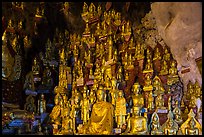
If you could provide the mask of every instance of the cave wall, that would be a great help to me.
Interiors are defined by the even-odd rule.
[[[187,88],[186,86],[190,80],[193,84],[197,80],[199,83],[201,87],[202,83],[202,77],[200,72],[197,66],[195,59],[202,57],[202,3],[198,2],[156,2],[151,4],[151,8],[154,18],[155,16],[156,21],[156,25],[159,33],[163,39],[166,44],[170,47],[172,53],[178,64],[177,63],[177,68],[179,72],[179,75],[184,85],[184,90],[185,92]],[[190,66],[190,72],[185,73],[181,73],[182,69],[189,68]]]

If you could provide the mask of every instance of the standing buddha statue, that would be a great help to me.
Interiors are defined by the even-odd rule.
[[[80,103],[81,109],[81,119],[83,120],[83,124],[86,124],[88,122],[89,118],[89,107],[90,103],[89,105],[89,99],[87,98],[87,94],[85,91],[83,94],[83,98]]]
[[[41,94],[40,99],[38,101],[38,114],[42,114],[46,112],[46,101],[44,97],[44,94]]]
[[[121,90],[119,90],[117,99],[116,100],[115,116],[117,125],[117,128],[122,128],[122,125],[125,124],[126,124],[125,115],[126,117],[126,101],[123,95],[123,91]]]

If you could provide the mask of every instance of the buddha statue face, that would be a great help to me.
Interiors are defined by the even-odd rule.
[[[118,94],[119,97],[123,97],[123,93],[121,89]]]
[[[99,89],[97,92],[97,98],[99,102],[104,100],[104,93],[103,89]]]
[[[133,107],[133,112],[135,116],[139,116],[140,114],[140,109],[137,107]]]

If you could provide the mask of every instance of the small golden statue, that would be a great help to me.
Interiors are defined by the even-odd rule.
[[[162,125],[162,130],[164,133],[164,135],[177,135],[177,134],[179,127],[177,123],[173,120],[173,116],[172,111],[169,111],[168,116],[168,118],[166,122]]]
[[[125,124],[126,124],[126,118],[125,120],[126,112],[126,101],[123,95],[123,91],[121,90],[119,90],[117,99],[116,100],[115,115],[117,126],[117,128],[122,128],[122,125]]]
[[[197,80],[194,85],[194,91],[196,98],[201,98],[202,91],[201,90],[201,86],[200,88],[199,84]]]
[[[152,82],[150,74],[146,74],[145,79],[146,77],[145,82],[143,89],[145,91],[152,91],[153,89]]]
[[[140,107],[137,107],[133,106],[133,116],[128,119],[127,122],[128,120],[127,128],[125,132],[122,134],[135,135],[148,135],[147,119],[144,117],[140,115]]]
[[[188,119],[182,124],[180,128],[181,132],[181,134],[186,135],[202,135],[202,127],[199,122],[195,119],[195,112],[194,114],[193,109],[191,109],[188,115]]]
[[[157,96],[155,101],[156,103],[155,102],[156,106],[156,109],[166,109],[166,107],[164,107],[164,99],[162,94],[159,94],[159,96]]]
[[[38,62],[37,63],[37,58],[35,56],[33,63],[32,69],[33,73],[33,75],[39,75],[40,71],[40,66]]]
[[[182,113],[178,105],[178,101],[176,101],[176,106],[173,111],[173,112],[175,116],[175,122],[179,125],[181,125],[183,121],[182,117],[181,116],[182,114],[180,113]]]
[[[61,122],[61,116],[60,118],[61,114],[61,110],[63,102],[62,103],[63,99],[60,93],[57,93],[54,100],[55,101],[55,105],[52,110],[52,111],[49,116],[50,116],[51,119],[55,126],[56,125],[58,127],[60,126],[58,125],[62,125],[61,124],[60,120]]]
[[[160,94],[164,94],[165,91],[162,85],[162,83],[159,77],[157,76],[155,76],[155,78],[153,80],[154,94],[154,96],[156,96]]]
[[[86,23],[85,32],[84,30],[83,35],[89,35],[90,33],[90,29],[88,23]]]
[[[158,47],[157,46],[154,52],[154,54],[153,61],[159,59],[157,60],[161,60],[161,55]]]
[[[194,89],[193,90],[193,85],[191,81],[189,81],[189,84],[188,82],[187,86],[186,99],[189,100],[191,99],[191,95],[193,95]]]
[[[44,97],[44,94],[41,94],[40,99],[38,101],[38,114],[42,114],[46,112],[46,101]]]
[[[163,134],[160,123],[158,114],[155,112],[152,114],[151,120],[149,125],[151,133],[150,131],[151,136],[152,135],[163,135]]]
[[[179,81],[179,78],[177,72],[176,63],[177,62],[173,61],[171,62],[171,66],[169,70],[169,74],[167,80],[167,84],[170,85],[171,85]]]
[[[166,61],[164,59],[163,61],[163,65],[162,63],[161,69],[159,75],[167,75],[168,73],[168,66]]]
[[[139,94],[140,91],[140,87],[139,83],[134,83],[133,87],[132,88],[133,96],[132,94],[133,105],[136,107],[138,107],[142,108],[144,105],[144,98],[142,94]]]
[[[154,108],[154,98],[152,94],[152,92],[151,90],[149,95],[148,96],[148,100],[147,98],[148,102],[148,106],[146,107],[150,110],[153,110]]]
[[[167,62],[169,62],[171,58],[169,57],[171,57],[167,47],[167,45],[164,50],[163,58],[161,58]]]
[[[152,73],[153,71],[153,65],[150,59],[147,59],[146,65],[145,66],[145,70],[144,68],[143,73],[150,73],[148,72]]]
[[[114,22],[116,26],[120,26],[121,24],[121,15],[118,11],[115,15],[115,21]]]
[[[80,103],[81,109],[81,117],[83,121],[83,124],[87,124],[87,123],[89,119],[89,109],[90,105],[89,107],[90,103],[89,105],[89,100],[87,96],[87,94],[85,91],[83,94],[83,98]]]

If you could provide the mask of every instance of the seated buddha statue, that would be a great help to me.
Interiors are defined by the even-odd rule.
[[[146,65],[145,66],[145,70],[144,68],[143,73],[146,73],[153,72],[153,65],[150,59],[147,59]]]
[[[40,66],[38,62],[37,63],[37,58],[35,57],[34,59],[32,69],[34,77],[35,76],[40,74]]]
[[[132,117],[130,117],[127,121],[127,128],[125,132],[122,134],[133,135],[148,135],[147,119],[144,117],[140,115],[140,107],[137,107],[133,106],[133,113]]]
[[[146,77],[145,82],[143,89],[145,91],[152,91],[153,90],[152,81],[149,74],[146,74],[145,79]]]
[[[201,98],[201,96],[202,92],[198,82],[197,80],[194,85],[194,92],[196,96],[196,98]]]
[[[173,61],[171,62],[171,66],[169,70],[169,74],[167,80],[167,84],[170,85],[171,85],[179,81],[179,78],[177,72],[176,63],[177,62]]]
[[[177,135],[177,134],[179,127],[177,123],[173,120],[173,116],[172,111],[169,111],[168,116],[167,114],[168,118],[167,121],[163,124],[161,128],[162,128],[162,130],[164,133],[164,135]]]
[[[146,51],[146,55],[147,61],[148,59],[152,60],[152,54],[149,48],[148,47]]]
[[[191,81],[189,81],[187,85],[186,99],[189,100],[190,100],[191,96],[192,94],[193,96],[194,88],[193,90],[193,85]]]
[[[162,83],[159,77],[157,76],[155,76],[155,78],[153,80],[154,94],[154,96],[156,96],[160,94],[164,94],[165,91],[163,87],[162,88]]]
[[[188,119],[182,124],[180,128],[181,134],[186,135],[202,135],[202,128],[201,124],[197,121],[195,117],[195,112],[194,114],[193,109],[191,109],[188,115]]]
[[[119,12],[118,11],[115,15],[115,21],[114,22],[116,26],[120,26],[121,24],[121,16]]]
[[[178,101],[176,101],[176,106],[173,111],[175,118],[175,123],[176,121],[178,125],[181,125],[183,121],[183,120],[181,116],[181,111],[179,107],[178,106]]]
[[[97,100],[95,104],[93,106],[91,116],[87,124],[79,129],[79,134],[83,134],[98,135],[109,135],[113,133],[113,114],[114,109],[111,103],[104,101],[105,93],[103,89],[104,88],[100,86],[98,91],[97,92]]]
[[[101,34],[101,32],[100,23],[98,23],[95,31],[95,35],[100,36]]]
[[[156,109],[166,109],[166,107],[164,107],[164,99],[162,94],[159,94],[159,96],[157,96],[155,101],[156,107]]]
[[[149,126],[151,132],[149,133],[152,135],[162,135],[163,133],[161,129],[161,127],[158,114],[155,112],[152,114],[151,120]]]
[[[86,23],[85,32],[84,30],[83,34],[86,35],[90,34],[90,29],[88,23]]]
[[[140,90],[140,86],[139,83],[134,83],[133,87],[132,88],[132,93],[133,93],[132,97],[133,105],[136,107],[140,107],[141,109],[144,105],[144,98],[142,94],[139,94]]]
[[[133,36],[130,40],[129,45],[129,49],[133,49],[134,47],[134,41]]]
[[[162,63],[161,69],[159,75],[167,75],[168,73],[168,66],[166,61],[164,59],[163,61],[163,65]]]
[[[163,58],[161,58],[167,62],[171,61],[170,60],[170,54],[167,47],[164,49],[164,51]]]
[[[158,47],[157,46],[154,52],[154,55],[153,60],[158,60],[156,59],[161,60],[161,55]]]
[[[52,111],[49,116],[50,116],[51,119],[53,123],[59,126],[61,124],[60,120],[61,122],[61,116],[60,118],[61,114],[62,103],[63,99],[60,93],[57,93],[54,99],[55,103],[55,105],[52,110]]]

